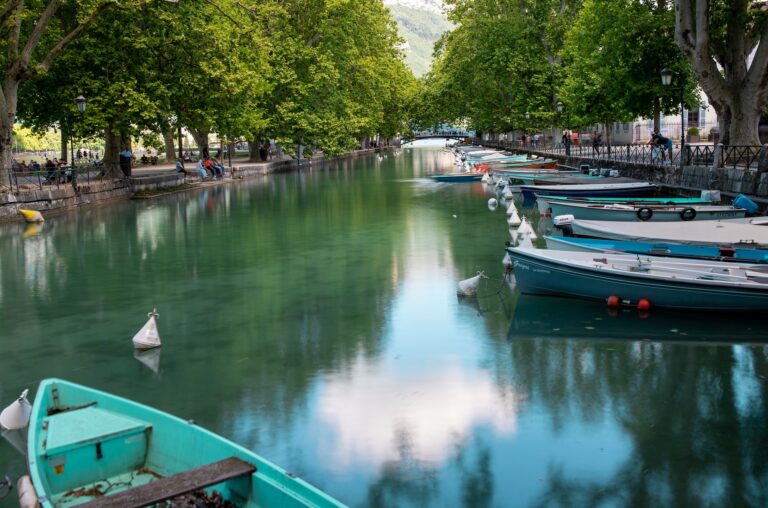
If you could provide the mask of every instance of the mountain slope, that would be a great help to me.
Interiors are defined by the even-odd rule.
[[[399,35],[407,41],[404,49],[406,57],[406,61],[416,76],[421,76],[429,70],[431,63],[434,44],[443,32],[451,29],[451,25],[442,13],[442,3],[438,0],[385,0],[385,1],[398,25]]]

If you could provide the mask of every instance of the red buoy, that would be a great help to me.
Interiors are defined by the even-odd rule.
[[[620,298],[619,297],[615,295],[610,295],[606,300],[608,307],[610,307],[615,308],[620,306],[621,302]]]
[[[642,311],[646,311],[650,310],[651,306],[651,304],[649,300],[645,298],[641,298],[638,302],[637,306],[638,310]]]

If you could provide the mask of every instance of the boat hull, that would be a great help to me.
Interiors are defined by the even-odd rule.
[[[551,202],[583,203],[626,204],[646,205],[651,204],[655,204],[662,205],[666,204],[673,205],[708,205],[712,203],[711,201],[698,198],[678,198],[672,197],[668,198],[658,197],[615,198],[606,197],[602,198],[582,197],[560,197],[538,194],[535,197],[539,211],[543,215],[551,214]]]
[[[43,380],[36,395],[30,421],[28,447],[29,472],[42,508],[65,507],[83,503],[96,498],[84,493],[106,488],[111,483],[109,495],[154,481],[159,477],[167,477],[233,457],[255,466],[258,471],[215,484],[214,488],[237,506],[252,507],[339,507],[344,505],[254,453],[196,425],[144,405],[103,392],[58,379]]]
[[[681,228],[679,224],[671,223],[649,223],[639,222],[630,224],[622,222],[574,220],[570,227],[575,236],[632,241],[651,242],[665,242],[695,245],[718,245],[731,244],[738,247],[751,248],[768,248],[768,226],[746,223],[743,218],[725,221],[696,221],[686,224],[685,228]]]
[[[561,186],[557,185],[541,186],[521,186],[521,190],[524,200],[529,201],[535,200],[535,194],[544,194],[556,196],[581,197],[635,197],[652,196],[656,191],[657,185],[642,182],[644,183],[631,185],[629,184],[580,185],[565,185]]]
[[[621,208],[616,205],[605,204],[573,203],[559,202],[554,200],[549,202],[552,216],[570,214],[577,219],[603,221],[636,222],[642,221],[659,222],[674,222],[692,220],[718,220],[740,218],[745,217],[746,209],[723,206],[706,206],[700,205],[689,207],[685,206],[647,205],[628,205],[632,208]],[[690,215],[684,215],[690,211]]]
[[[700,282],[672,281],[648,277],[641,273],[623,273],[563,263],[558,260],[536,255],[536,249],[507,248],[513,263],[516,283],[521,292],[529,294],[567,296],[592,300],[604,301],[610,296],[615,295],[631,304],[636,304],[641,299],[648,299],[654,307],[737,312],[763,312],[768,310],[768,290],[742,287],[719,285],[704,281]]]
[[[706,260],[764,264],[768,263],[768,251],[757,249],[726,248],[717,246],[689,245],[666,243],[638,242],[584,238],[544,236],[548,249],[578,252],[621,252],[635,254]]]
[[[462,174],[458,173],[456,174],[452,174],[432,175],[432,179],[439,182],[469,182],[480,181],[484,175],[482,173],[474,174]]]

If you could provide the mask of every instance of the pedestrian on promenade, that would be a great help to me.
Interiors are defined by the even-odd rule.
[[[176,159],[175,169],[177,173],[182,173],[186,176],[188,174],[184,167],[183,161],[180,160],[180,159]]]
[[[668,160],[670,165],[672,163],[673,153],[673,143],[671,139],[666,137],[662,135],[656,130],[653,135],[649,144],[658,146],[661,149],[662,163],[664,163],[666,158],[665,155],[665,151],[668,156]]]
[[[131,177],[131,165],[133,157],[133,153],[127,146],[124,150],[119,153],[119,164],[120,168],[126,177]]]
[[[597,155],[598,156],[600,156],[600,146],[602,142],[602,135],[597,131],[593,131],[592,141],[593,149],[593,153]]]

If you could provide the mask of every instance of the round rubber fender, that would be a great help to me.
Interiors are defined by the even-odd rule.
[[[697,214],[697,213],[695,209],[690,207],[686,207],[688,208],[684,208],[680,213],[680,216],[683,221],[689,221],[694,220]]]
[[[646,207],[642,207],[637,210],[636,214],[639,220],[643,221],[647,221],[651,219],[653,215],[653,210],[650,208]]]

